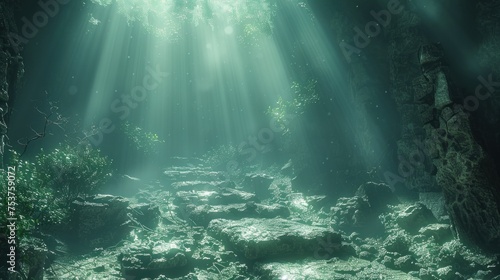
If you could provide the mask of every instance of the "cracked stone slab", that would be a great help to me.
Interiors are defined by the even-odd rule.
[[[208,227],[209,234],[220,240],[237,254],[249,260],[269,260],[286,259],[293,257],[314,256],[323,245],[322,241],[328,240],[329,246],[333,248],[341,248],[342,244],[341,235],[333,230],[321,227],[308,225],[293,221],[280,218],[266,219],[245,218],[240,220],[232,220],[220,219],[212,220]],[[334,250],[330,250],[333,256],[335,254]]]

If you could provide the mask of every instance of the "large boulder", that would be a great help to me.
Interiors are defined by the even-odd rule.
[[[397,214],[396,221],[399,226],[407,231],[411,233],[415,233],[419,231],[423,227],[428,225],[432,223],[436,223],[437,221],[430,210],[424,205],[420,203],[416,203],[411,205],[407,207],[401,212]]]
[[[146,203],[135,204],[130,206],[130,216],[131,220],[140,225],[152,229],[154,228],[159,224],[161,212],[160,214],[159,206]]]
[[[372,211],[379,213],[385,210],[387,205],[393,205],[398,203],[398,199],[387,184],[381,183],[367,182],[359,187],[355,194],[357,196],[365,198],[369,204]]]
[[[342,197],[338,199],[336,204],[330,210],[332,217],[332,223],[334,228],[347,232],[351,232],[355,231],[364,235],[375,236],[383,233],[383,227],[380,221],[377,217],[378,213],[372,210],[366,198],[358,196],[354,196],[352,197]]]
[[[329,247],[328,250],[331,255],[342,254],[343,249],[341,235],[334,231],[323,227],[311,226],[280,218],[270,219],[261,219],[245,218],[247,219],[235,220],[216,219],[211,221],[208,227],[208,233],[215,238],[220,239],[227,246],[236,252],[236,254],[249,260],[259,260],[282,259],[293,257],[316,256],[319,251],[324,249],[325,242]]]
[[[428,237],[432,237],[437,241],[435,242],[443,243],[451,240],[453,237],[450,225],[448,224],[431,224],[427,226],[420,229],[419,232],[421,234]]]
[[[71,207],[70,218],[71,222],[69,230],[70,236],[70,243],[83,250],[111,246],[116,244],[130,232],[128,212],[129,201],[122,197],[107,195],[97,195],[86,200],[78,199],[71,203]]]
[[[164,275],[170,277],[178,277],[187,274],[189,270],[189,259],[182,247],[175,243],[158,242],[151,248],[146,248],[130,247],[126,248],[119,254],[118,258],[121,268],[122,275],[127,279],[140,279],[157,277],[160,275]]]
[[[443,221],[449,219],[447,215],[447,213],[445,205],[445,200],[444,196],[442,192],[423,192],[419,193],[419,202],[426,206],[429,210],[431,210],[433,214],[439,221]]]

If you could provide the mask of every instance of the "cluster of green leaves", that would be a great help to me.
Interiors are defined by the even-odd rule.
[[[68,145],[59,145],[61,146],[48,154],[42,153],[37,156],[35,160],[36,168],[39,173],[39,177],[45,186],[55,191],[55,195],[63,200],[68,204],[77,197],[85,197],[97,193],[102,186],[111,178],[112,172],[111,165],[112,161],[106,157],[101,155],[99,150],[93,148],[89,145],[80,145],[75,148]]]
[[[255,40],[259,34],[272,34],[272,21],[274,17],[277,6],[275,1],[265,0],[244,0],[240,1],[228,0],[215,0],[211,1],[201,0],[176,0],[172,1],[156,0],[92,0],[94,3],[105,6],[116,3],[118,11],[127,18],[127,22],[138,22],[150,33],[156,36],[171,39],[176,39],[183,34],[182,29],[187,23],[191,23],[195,26],[204,25],[211,27],[213,29],[218,22],[222,22],[228,25],[217,27],[223,28],[230,26],[236,31],[240,31],[240,37],[250,41]]]
[[[31,161],[20,159],[18,154],[14,150],[7,166],[15,167],[15,188],[14,192],[16,199],[15,212],[17,219],[18,236],[23,236],[26,232],[63,223],[67,220],[69,209],[69,204],[77,197],[84,197],[96,193],[99,189],[111,176],[111,161],[100,155],[99,151],[87,146],[78,149],[63,145],[49,153],[42,152]],[[2,196],[2,204],[6,202],[7,188],[2,187],[0,191]],[[3,169],[0,175],[3,187],[3,182],[7,182],[7,174]],[[0,216],[1,221],[7,218],[3,210]],[[2,205],[2,210],[7,208]]]
[[[274,107],[269,106],[267,113],[269,115],[276,120],[276,122],[283,128],[283,134],[287,134],[289,131],[288,123],[291,119],[304,114],[308,105],[319,102],[319,96],[317,92],[317,80],[312,79],[303,84],[293,81],[291,87],[291,91],[293,99],[289,100],[285,100],[280,96]]]
[[[15,167],[15,188],[12,192],[15,197],[14,213],[17,219],[16,223],[18,230],[18,236],[24,236],[25,233],[39,227],[43,224],[56,224],[60,223],[65,215],[66,209],[59,207],[53,194],[52,190],[44,186],[44,182],[40,178],[39,173],[36,169],[36,163],[20,160],[17,153],[13,151],[9,167]],[[3,169],[0,178],[1,182],[7,182],[7,172]],[[7,189],[2,187],[2,198],[7,196]],[[3,211],[7,207],[2,207]]]
[[[135,126],[128,122],[124,122],[122,125],[122,130],[129,140],[133,142],[136,149],[142,152],[147,155],[153,155],[157,153],[161,144],[165,143],[165,140],[160,140],[159,136],[155,133],[144,131],[142,128]]]

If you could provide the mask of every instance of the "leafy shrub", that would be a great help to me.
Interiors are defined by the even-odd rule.
[[[94,149],[88,145],[81,145],[76,149],[67,145],[61,145],[59,148],[48,154],[43,153],[38,155],[35,160],[36,168],[38,172],[39,179],[44,183],[44,187],[48,187],[54,191],[56,196],[64,201],[68,204],[77,197],[85,197],[97,193],[102,186],[111,178],[111,161],[106,157],[101,156],[99,150]]]
[[[129,140],[133,142],[137,150],[142,152],[147,155],[153,155],[157,153],[161,144],[165,143],[165,140],[160,140],[158,135],[154,133],[145,131],[141,128],[133,125],[128,122],[122,123],[122,130]]]
[[[291,86],[292,94],[294,98],[291,100],[285,100],[280,96],[274,107],[269,107],[267,113],[269,115],[276,120],[278,124],[284,128],[283,134],[287,134],[290,132],[289,127],[290,118],[294,118],[304,114],[308,105],[315,103],[320,99],[316,90],[317,84],[317,80],[311,79],[304,85],[294,81]]]
[[[155,36],[171,39],[175,39],[182,35],[182,28],[187,24],[191,24],[195,26],[205,26],[213,29],[217,27],[216,22],[223,22],[231,26],[236,30],[240,30],[244,31],[242,37],[248,42],[256,39],[257,35],[262,34],[271,34],[273,27],[273,21],[277,9],[277,5],[276,1],[264,0],[253,0],[233,1],[229,0],[221,1],[189,0],[172,1],[154,0],[92,0],[92,2],[102,6],[106,6],[116,3],[118,11],[126,17],[129,23],[136,22],[142,25],[147,31]]]
[[[10,162],[7,166],[15,167],[15,195],[16,199],[15,212],[17,219],[16,223],[19,237],[30,231],[63,223],[68,215],[69,205],[73,199],[79,196],[85,196],[96,193],[99,189],[111,176],[111,161],[100,155],[99,151],[87,146],[80,149],[75,149],[68,146],[62,146],[50,153],[41,153],[32,161],[22,160],[17,153],[13,150]],[[0,191],[2,196],[2,209],[6,209],[7,188],[2,187]],[[5,170],[0,171],[0,180],[3,186],[7,179]],[[4,210],[0,215],[0,221],[6,221],[6,214]]]
[[[7,166],[15,168],[15,190],[11,192],[14,193],[16,205],[14,207],[17,220],[16,223],[18,236],[23,236],[26,232],[37,228],[43,224],[57,224],[61,222],[66,213],[64,208],[59,207],[59,203],[54,203],[56,200],[51,189],[44,187],[43,181],[40,178],[39,173],[36,169],[36,164],[19,159],[17,153],[13,152],[11,163]],[[0,175],[0,180],[7,183],[7,172],[3,169]],[[2,188],[2,199],[7,197],[7,188]],[[2,213],[1,219],[3,220],[6,213]],[[1,208],[6,210],[6,207]]]

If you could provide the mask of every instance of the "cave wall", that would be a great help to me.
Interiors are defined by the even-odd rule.
[[[386,131],[382,134],[391,145],[394,166],[381,169],[378,175],[397,192],[415,197],[430,194],[443,197],[456,236],[466,243],[494,252],[500,252],[500,181],[498,177],[500,162],[500,82],[500,51],[500,0],[428,0],[427,9],[423,3],[407,0],[389,1],[361,2],[345,6],[338,5],[331,10],[338,10],[332,17],[332,28],[337,36],[337,43],[346,56],[351,74],[349,95],[355,102],[361,115],[372,118],[368,109],[373,100],[384,98],[384,92],[375,89],[384,83],[379,74],[387,75],[389,93],[397,111],[399,122],[392,122],[393,128],[398,134],[394,140],[388,139]],[[358,135],[357,142],[373,143],[373,129],[368,118],[357,122],[358,130],[370,132]],[[353,27],[358,27],[361,31],[374,33],[364,45],[361,37],[353,37]],[[403,8],[401,12],[391,14],[390,20],[382,11],[387,11],[389,3],[399,3]],[[445,17],[450,16],[456,21],[462,15],[460,26],[454,26],[455,30],[446,30],[446,23],[454,22]],[[374,13],[378,13],[380,24],[387,20],[380,33],[375,32]],[[428,7],[439,7],[441,18],[431,18]],[[455,46],[452,41],[461,36],[468,46]],[[374,71],[372,65],[383,64],[388,66],[387,71],[380,67]],[[360,156],[368,155],[360,145]],[[433,20],[444,24],[438,27],[433,25]],[[359,49],[343,47],[346,43]],[[456,31],[462,34],[442,34]],[[359,163],[368,167],[370,163]],[[467,52],[467,57],[459,56]]]
[[[2,0],[4,1],[0,1],[0,161],[2,164],[5,150],[5,146],[7,143],[7,128],[9,117],[11,112],[9,108],[11,108],[14,101],[14,97],[20,84],[21,78],[24,72],[24,67],[22,58],[20,54],[20,50],[11,39],[12,34],[16,34],[18,30],[16,26],[14,11],[17,4],[15,1]]]
[[[494,252],[500,252],[500,181],[492,152],[485,147],[485,143],[499,145],[498,141],[491,140],[485,141],[482,137],[490,133],[484,130],[487,126],[480,128],[476,124],[490,123],[492,119],[486,119],[484,113],[486,106],[480,107],[473,106],[474,101],[485,100],[485,90],[479,94],[458,83],[445,59],[447,50],[438,43],[429,41],[416,8],[411,1],[401,1],[406,6],[403,12],[388,28],[390,72],[392,87],[392,94],[401,115],[402,123],[401,138],[397,141],[398,159],[398,175],[405,186],[418,192],[442,192],[445,198],[446,207],[456,235],[464,242]],[[498,1],[488,1],[488,8],[478,5],[478,22],[477,29],[483,32],[478,53],[479,58],[492,55],[495,59],[483,59],[483,67],[495,62],[497,54],[482,50],[498,47],[498,19]],[[498,64],[489,68],[494,78]],[[498,115],[498,111],[493,110],[493,115]]]

